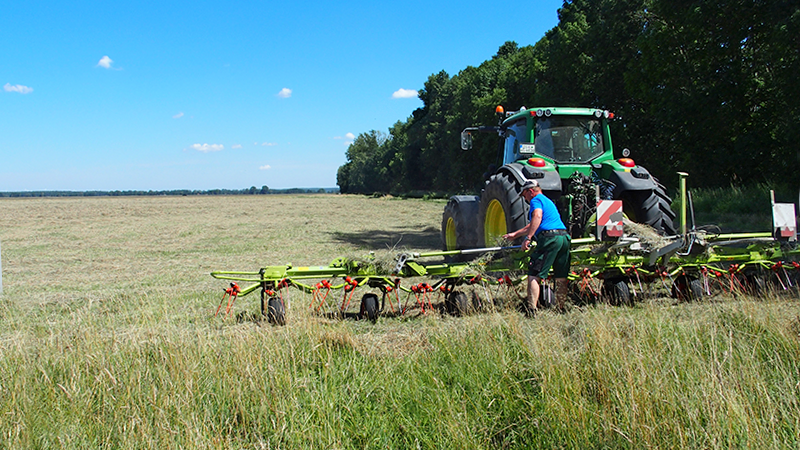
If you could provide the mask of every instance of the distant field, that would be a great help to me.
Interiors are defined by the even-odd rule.
[[[4,286],[0,310],[0,448],[585,448],[589,447],[788,448],[800,447],[800,306],[797,295],[772,295],[765,299],[716,297],[700,304],[675,304],[669,299],[651,300],[632,308],[588,307],[562,315],[545,313],[530,321],[511,309],[459,318],[434,315],[364,322],[327,320],[309,313],[309,297],[292,292],[288,326],[277,328],[258,321],[212,318],[226,284],[207,275],[212,269],[249,270],[283,263],[323,265],[340,256],[362,256],[372,250],[404,249],[422,251],[440,249],[439,227],[444,202],[335,195],[285,195],[279,196],[0,199],[0,240]],[[256,313],[258,300],[254,295],[237,300],[236,312]]]

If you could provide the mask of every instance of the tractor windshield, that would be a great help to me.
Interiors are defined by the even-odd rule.
[[[604,153],[602,126],[601,120],[592,117],[578,116],[553,116],[549,117],[541,117],[536,120],[534,135],[535,152],[551,158],[559,163],[574,163],[587,162]]]

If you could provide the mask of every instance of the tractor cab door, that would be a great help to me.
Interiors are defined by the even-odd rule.
[[[505,138],[503,158],[503,165],[518,161],[521,159],[530,157],[530,155],[523,155],[523,151],[533,146],[523,146],[522,144],[530,143],[530,136],[526,119],[521,119],[507,126],[505,133]]]

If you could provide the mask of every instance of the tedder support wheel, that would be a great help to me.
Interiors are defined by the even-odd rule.
[[[755,297],[760,298],[765,298],[769,292],[769,288],[765,276],[759,273],[755,273],[746,275],[746,281],[745,285],[747,288],[749,294]]]
[[[677,277],[673,283],[671,290],[672,297],[680,301],[684,301],[688,302],[701,300],[703,296],[703,285],[702,280],[684,275]]]
[[[629,191],[622,194],[623,205],[625,213],[632,221],[648,225],[652,227],[661,234],[668,235],[673,235],[678,234],[674,224],[676,216],[670,205],[671,199],[667,196],[664,188],[660,183],[656,183],[656,187],[652,190],[638,191]]]
[[[628,285],[626,280],[622,279],[610,279],[612,280],[607,280],[604,286],[606,295],[607,295],[611,304],[616,306],[619,305],[625,305],[629,306],[633,304],[629,286]]]
[[[462,195],[451,197],[444,209],[442,221],[442,237],[443,249],[447,251],[460,250],[479,247],[478,230],[478,223],[479,197]]]
[[[446,299],[446,308],[449,314],[456,316],[466,316],[469,312],[470,303],[466,294],[461,291],[452,291]]]
[[[496,246],[501,236],[506,233],[518,230],[527,224],[527,212],[528,206],[520,195],[520,184],[508,174],[502,172],[492,176],[486,185],[481,197],[478,218],[478,232],[479,246],[488,247]]]
[[[539,308],[552,308],[555,304],[555,295],[554,291],[550,286],[545,284],[540,284],[540,293],[538,303]]]
[[[360,313],[360,318],[368,320],[374,323],[376,322],[378,314],[378,296],[373,293],[368,293],[363,296],[361,300]]]
[[[267,313],[268,321],[273,324],[282,326],[286,324],[286,315],[285,306],[281,298],[275,297],[271,297],[268,301],[267,306],[268,308]]]

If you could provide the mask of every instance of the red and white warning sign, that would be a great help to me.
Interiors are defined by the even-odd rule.
[[[797,238],[797,229],[795,217],[795,205],[792,203],[773,203],[772,207],[773,213],[773,233],[776,238],[787,239],[794,242]]]
[[[605,235],[609,237],[621,237],[623,234],[623,223],[622,200],[602,200],[598,203],[597,212],[597,236],[602,237],[605,229]]]

